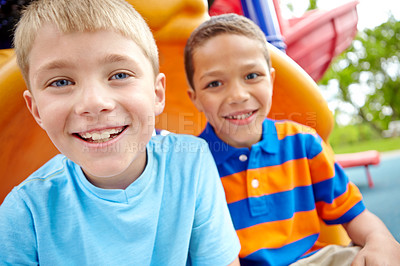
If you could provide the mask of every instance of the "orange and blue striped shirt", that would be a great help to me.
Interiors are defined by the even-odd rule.
[[[288,265],[320,248],[316,244],[320,231],[320,218],[328,224],[342,224],[350,221],[366,209],[362,201],[362,196],[357,187],[349,181],[343,170],[334,160],[333,155],[323,141],[314,130],[309,127],[290,121],[277,121],[264,119],[262,139],[250,148],[236,148],[228,145],[218,138],[211,125],[207,124],[206,128],[199,136],[207,141],[216,162],[225,192],[228,205],[233,222],[241,243],[240,259],[242,265]]]

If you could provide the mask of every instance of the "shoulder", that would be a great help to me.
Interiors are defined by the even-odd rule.
[[[64,184],[68,181],[68,177],[72,175],[75,170],[76,165],[66,157],[60,154],[54,157],[33,173],[26,179],[12,190],[12,193],[17,194],[22,197],[26,196],[32,198],[39,197],[43,197],[51,191],[55,191],[55,187],[59,187],[60,184]]]
[[[308,156],[312,157],[321,152],[323,148],[323,141],[314,128],[293,121],[285,120],[281,120],[277,121],[273,121],[276,129],[276,135],[280,146],[285,148],[290,147],[297,151],[303,150],[308,152]]]
[[[178,173],[189,176],[193,178],[206,168],[209,170],[210,166],[216,165],[213,159],[207,143],[203,140],[197,137],[191,135],[175,134],[172,133],[166,136],[153,136],[149,143],[148,149],[149,155],[157,163],[152,166],[157,168],[158,173],[163,172],[164,167],[166,173]]]
[[[198,137],[190,135],[171,133],[167,135],[157,135],[152,137],[148,145],[156,152],[175,153],[187,153],[193,152],[195,153],[207,151],[208,153],[208,146],[206,142],[202,139]]]
[[[314,135],[318,134],[314,131],[316,130],[310,127],[293,121],[287,120],[281,120],[277,121],[274,121],[274,122],[278,135],[290,135],[303,134]]]
[[[24,181],[18,186],[19,188],[23,187],[32,182],[37,181],[41,181],[53,179],[63,175],[64,172],[67,171],[71,163],[72,162],[68,160],[68,158],[63,155],[59,154],[54,157],[47,162],[37,170],[33,173]]]
[[[2,205],[5,210],[14,206],[19,206],[18,208],[22,213],[25,208],[29,209],[42,208],[44,209],[48,207],[49,199],[55,200],[52,203],[63,194],[70,195],[66,190],[67,187],[71,187],[70,176],[73,175],[73,168],[77,166],[63,155],[60,154],[55,156],[12,190],[6,197]]]
[[[185,134],[179,134],[170,132],[163,130],[159,132],[161,133],[159,134],[153,135],[150,141],[151,142],[158,142],[162,141],[173,142],[179,142],[186,141],[203,143],[205,141],[200,138],[193,135]]]

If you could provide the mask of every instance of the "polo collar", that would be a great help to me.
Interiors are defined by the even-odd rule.
[[[250,150],[247,148],[238,148],[231,146],[220,139],[216,134],[213,127],[208,122],[203,132],[199,136],[207,141],[216,163],[218,165],[225,162],[228,158],[240,152],[247,152]],[[260,141],[252,146],[252,149],[261,149],[268,153],[273,154],[278,153],[278,139],[277,132],[274,121],[269,119],[265,119],[262,126],[263,127],[262,138]]]
[[[262,138],[260,142],[259,142],[252,146],[260,146],[265,152],[273,154],[277,153],[279,149],[279,141],[275,124],[275,121],[270,119],[266,118],[263,123],[263,127]]]

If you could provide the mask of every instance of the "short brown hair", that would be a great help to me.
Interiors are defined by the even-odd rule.
[[[233,34],[240,35],[259,41],[262,45],[263,53],[269,67],[271,68],[271,62],[269,52],[267,46],[267,41],[264,32],[251,20],[243,16],[235,14],[224,14],[222,15],[214,16],[204,22],[194,30],[187,41],[184,52],[184,59],[186,75],[189,86],[194,89],[193,79],[194,71],[193,54],[196,49],[201,46],[207,41],[212,38],[222,34]]]

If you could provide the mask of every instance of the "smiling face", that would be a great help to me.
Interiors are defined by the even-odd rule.
[[[194,90],[190,89],[188,92],[191,99],[199,111],[204,112],[207,119],[214,128],[217,135],[225,142],[235,147],[250,147],[261,139],[263,121],[269,112],[271,104],[274,74],[274,70],[270,69],[263,53],[260,42],[241,35],[231,34],[220,34],[208,40],[203,44],[195,49],[193,53],[193,61],[194,71],[193,80]]]
[[[113,31],[105,31],[62,33],[52,25],[46,24],[39,31],[30,53],[28,75],[31,91],[25,91],[24,95],[27,105],[37,122],[47,133],[58,150],[80,166],[88,178],[96,186],[107,188],[124,188],[134,181],[142,172],[146,164],[146,146],[153,132],[155,116],[162,112],[164,105],[165,75],[159,74],[155,77],[150,62],[135,42]]]

